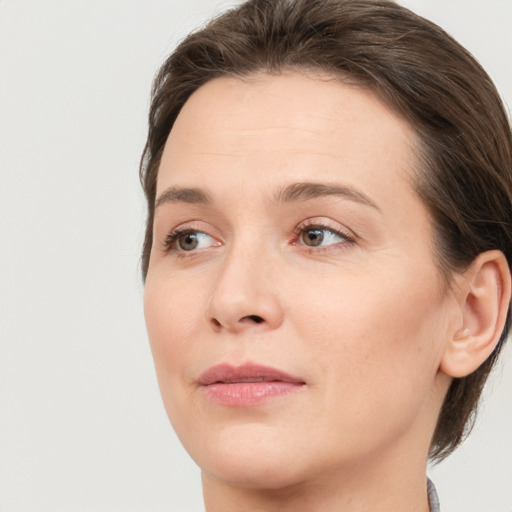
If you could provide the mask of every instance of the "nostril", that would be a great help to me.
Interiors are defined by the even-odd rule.
[[[262,317],[255,315],[250,315],[244,318],[248,319],[258,324],[263,322],[264,321]]]
[[[220,327],[221,325],[221,324],[217,319],[213,318],[211,320],[215,327]]]

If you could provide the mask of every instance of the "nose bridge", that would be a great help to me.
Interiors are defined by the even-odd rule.
[[[265,245],[264,241],[257,240],[246,233],[233,242],[226,252],[215,281],[206,313],[209,319],[219,328],[224,328],[230,330],[239,330],[249,328],[257,325],[259,330],[278,327],[282,320],[282,311],[279,303],[277,285],[273,276],[272,259],[272,249]]]

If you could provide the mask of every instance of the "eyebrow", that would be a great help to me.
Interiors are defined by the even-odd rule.
[[[155,205],[155,209],[164,204],[178,202],[183,202],[193,204],[200,204],[209,205],[213,202],[208,194],[203,190],[196,188],[182,188],[174,186],[171,186],[162,193],[156,200]]]
[[[374,201],[361,191],[351,185],[302,182],[289,185],[278,191],[273,198],[272,203],[279,204],[302,201],[329,196],[341,196],[358,203],[370,206],[380,211],[380,209]],[[155,203],[155,209],[164,204],[179,202],[183,202],[191,204],[196,204],[211,205],[213,201],[208,193],[201,189],[197,188],[184,188],[171,186],[162,193],[157,199]]]
[[[312,183],[306,182],[304,183],[297,183],[287,186],[278,192],[274,198],[274,202],[279,203],[285,203],[312,199],[329,196],[341,196],[348,199],[374,208],[380,211],[380,209],[374,201],[361,191],[351,185],[343,184],[338,184]]]

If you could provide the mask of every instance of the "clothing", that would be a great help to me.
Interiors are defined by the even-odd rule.
[[[427,482],[428,499],[429,499],[430,512],[440,512],[440,508],[439,499],[434,485],[430,479],[428,479]]]

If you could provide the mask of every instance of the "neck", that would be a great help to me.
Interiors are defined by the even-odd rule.
[[[293,484],[277,489],[257,489],[227,484],[203,473],[203,490],[206,508],[206,512],[269,512],[407,512],[413,510],[417,512],[429,512],[426,476],[426,460],[413,471],[408,463],[401,472],[394,467],[382,467],[378,468],[363,464],[348,469],[328,472],[328,475],[319,475],[314,479]]]

